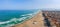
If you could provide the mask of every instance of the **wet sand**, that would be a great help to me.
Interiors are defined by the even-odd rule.
[[[33,17],[31,18],[33,19],[30,19],[22,23],[23,24],[18,24],[12,27],[44,27],[44,19],[42,15],[42,12],[40,12],[38,13]]]

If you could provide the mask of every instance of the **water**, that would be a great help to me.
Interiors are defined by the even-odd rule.
[[[28,19],[29,19],[35,15],[38,10],[0,10],[0,27],[6,27],[10,26],[21,23]]]

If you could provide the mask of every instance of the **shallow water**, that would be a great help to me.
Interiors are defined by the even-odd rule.
[[[28,19],[34,16],[38,10],[0,10],[0,27],[5,27],[10,26],[21,23],[27,19]]]

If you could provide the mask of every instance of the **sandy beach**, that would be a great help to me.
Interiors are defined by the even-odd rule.
[[[17,25],[11,27],[44,27],[44,19],[42,15],[42,12],[37,13],[34,17],[31,17],[33,18],[26,21],[21,24],[17,24]]]

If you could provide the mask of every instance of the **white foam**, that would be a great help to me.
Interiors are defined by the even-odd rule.
[[[26,14],[29,15],[33,15],[31,14]]]
[[[0,24],[10,23],[8,22],[15,21],[17,19],[15,18],[12,19],[8,21],[2,22],[0,22]]]
[[[8,21],[2,22],[0,22],[0,24],[2,24],[9,23],[9,22],[18,20],[21,21],[27,18],[28,17],[32,16],[32,14],[25,14],[30,16],[28,16],[17,19],[18,18],[14,18]],[[21,15],[24,16],[26,15]]]
[[[20,16],[24,16],[26,15],[22,15]]]
[[[31,16],[32,14],[33,13],[29,14],[21,15],[22,16],[27,16],[27,15]]]
[[[0,24],[4,24],[9,22],[11,21],[7,21],[3,22],[0,22]]]
[[[20,18],[16,19],[18,18],[14,18],[8,21],[2,22],[0,22],[0,24],[4,24],[7,23],[18,20],[21,21],[27,18],[28,17],[24,17]]]
[[[9,21],[14,21],[18,19],[16,18],[14,18]]]
[[[28,16],[30,18],[36,14],[38,12],[35,12],[33,13],[22,15],[20,15],[25,17],[19,18],[14,18],[8,21],[2,22],[0,22],[0,24],[3,24],[8,23],[8,24],[8,25],[5,26],[12,26],[16,24],[10,24],[9,23],[9,22],[16,21],[20,21],[25,20]]]
[[[33,16],[39,12],[35,12],[33,13],[32,13],[21,15],[22,16]]]
[[[0,22],[0,24],[4,24],[6,22]]]
[[[21,21],[27,18],[28,17],[23,17],[17,20]]]

